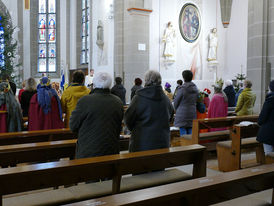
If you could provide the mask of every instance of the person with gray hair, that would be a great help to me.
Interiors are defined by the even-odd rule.
[[[130,152],[142,151],[162,148],[166,148],[170,146],[170,122],[172,119],[174,112],[173,106],[168,98],[164,93],[161,84],[161,76],[159,72],[152,70],[150,70],[145,73],[145,87],[137,91],[130,104],[125,114],[125,122],[128,128],[132,132],[131,135],[129,149]]]
[[[228,107],[235,107],[236,103],[235,100],[236,102],[236,94],[235,90],[233,86],[233,84],[231,80],[227,80],[225,83],[225,87],[226,86],[224,90],[223,90],[226,95],[228,99]]]
[[[37,86],[36,82],[34,78],[30,77],[28,80],[27,78],[25,90],[22,94],[21,97],[21,108],[23,113],[23,117],[28,117],[29,108],[31,99],[33,95],[37,93],[36,86],[37,88]]]
[[[239,96],[237,104],[235,111],[237,114],[237,116],[250,115],[254,114],[253,113],[253,109],[256,99],[256,94],[251,90],[252,84],[253,83],[249,80],[245,80],[244,83],[244,89],[240,95]]]
[[[69,124],[72,131],[78,133],[78,138],[76,148],[76,159],[82,158],[115,154],[119,154],[119,140],[123,116],[123,103],[118,97],[110,93],[110,88],[112,81],[111,76],[105,72],[100,72],[95,74],[93,80],[94,88],[90,95],[85,96],[80,99],[71,115]]]

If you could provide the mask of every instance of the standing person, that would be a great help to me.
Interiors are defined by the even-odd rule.
[[[274,125],[274,80],[272,80],[269,85],[270,93],[267,94],[263,107],[259,116],[258,123],[260,127],[257,137],[257,141],[258,141],[264,144],[264,151],[266,155],[272,152],[274,152],[274,135],[273,131]]]
[[[237,116],[250,115],[254,114],[253,113],[253,109],[256,99],[256,94],[251,90],[252,84],[253,83],[249,80],[245,80],[244,83],[244,89],[241,93],[239,97],[235,111],[237,114]]]
[[[192,123],[193,119],[196,119],[196,103],[198,99],[199,93],[196,85],[192,82],[193,74],[190,70],[183,70],[182,75],[184,80],[184,84],[180,87],[178,88],[176,97],[175,97],[174,101],[174,105],[176,112],[175,118],[174,125],[175,126],[180,128],[180,134],[181,136],[185,134],[192,134]]]
[[[164,92],[168,97],[171,102],[172,102],[173,98],[172,100],[173,95],[171,91],[171,85],[167,82],[166,82],[164,90]]]
[[[59,98],[55,90],[51,87],[50,81],[47,77],[43,77],[40,81],[40,83],[37,87],[37,93],[32,96],[30,103],[28,121],[28,130],[38,130],[55,129],[64,128],[64,123],[63,123],[61,103]]]
[[[142,80],[139,78],[137,78],[134,80],[135,84],[131,89],[131,100],[132,100],[138,90],[143,88],[142,84]]]
[[[19,103],[21,103],[21,99],[22,93],[25,91],[26,81],[25,79],[22,83],[22,87],[19,91],[18,96]]]
[[[123,112],[123,105],[120,99],[110,93],[110,88],[112,81],[111,76],[105,72],[100,72],[95,75],[93,80],[94,88],[90,95],[84,96],[79,100],[75,109],[72,113],[70,119],[70,127],[72,131],[78,133],[78,138],[76,148],[76,158],[82,158],[115,154],[119,154],[119,139],[124,110]]]
[[[0,116],[0,132],[14,132],[21,131],[22,129],[22,118],[20,106],[14,96],[10,88],[10,86],[8,82],[1,82],[0,85],[0,111],[5,111],[8,113],[1,113]]]
[[[174,92],[173,97],[174,100],[177,94],[178,88],[182,86],[183,82],[180,78],[178,81],[177,79],[177,85]]]
[[[125,114],[125,122],[127,126],[132,133],[131,134],[129,150],[131,152],[142,151],[162,148],[166,148],[170,146],[170,122],[173,116],[174,110],[172,105],[168,98],[164,93],[161,84],[161,76],[159,72],[152,70],[148,70],[145,75],[145,87],[137,92],[136,96],[134,97]]]
[[[227,80],[225,83],[226,86],[224,90],[223,90],[227,97],[228,101],[228,107],[234,107],[236,106],[235,99],[236,93],[232,84],[232,81],[231,80]]]
[[[238,99],[240,95],[244,89],[243,83],[239,83],[239,90],[236,94],[235,99],[236,106],[237,105]]]
[[[21,108],[23,113],[23,117],[28,117],[29,108],[31,99],[33,95],[37,93],[36,86],[37,88],[37,86],[36,82],[34,78],[30,77],[26,82],[26,87],[24,92],[22,93],[21,98]]]
[[[90,92],[90,91],[84,84],[85,75],[84,75],[83,71],[79,70],[78,70],[73,73],[72,82],[68,87],[63,93],[61,98],[61,102],[63,113],[65,113],[66,114],[65,119],[65,127],[69,128],[69,120],[72,112],[75,108],[79,99],[84,96],[88,95]]]
[[[85,85],[87,88],[91,88],[93,83],[94,69],[90,69],[90,73],[89,74],[85,76]]]
[[[16,95],[16,84],[10,80],[10,76],[8,74],[4,73],[2,76],[2,81],[7,81],[9,83],[11,90],[14,95]]]
[[[115,84],[111,89],[111,93],[119,97],[123,103],[123,105],[126,105],[125,94],[126,96],[126,90],[122,84],[122,78],[120,77],[116,77],[115,80]]]
[[[208,118],[225,117],[227,116],[228,112],[228,101],[226,96],[225,93],[222,92],[222,85],[218,84],[214,84],[216,85],[213,85],[214,89],[214,94],[210,102],[208,110]],[[220,128],[216,129],[210,129],[210,131],[218,131],[225,130],[225,128]]]

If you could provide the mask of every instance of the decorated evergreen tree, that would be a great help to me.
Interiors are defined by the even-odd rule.
[[[12,26],[11,18],[10,20],[6,15],[2,15],[0,12],[0,76],[1,80],[4,74],[7,74],[10,78],[11,81],[15,81],[16,76],[14,72],[14,68],[16,67],[14,64],[14,60],[16,53],[17,45],[17,41],[13,38],[14,28]]]

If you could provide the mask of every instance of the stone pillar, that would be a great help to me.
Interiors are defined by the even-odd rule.
[[[148,9],[144,8],[144,0],[132,0],[130,1],[116,0],[114,5],[115,15],[114,17],[115,21],[115,34],[114,57],[114,66],[115,76],[119,76],[123,78],[125,87],[127,91],[127,101],[129,101],[130,94],[130,90],[133,85],[134,80],[137,76],[143,79],[143,75],[149,68],[149,18],[152,11]]]
[[[274,37],[270,37],[274,35],[274,25],[269,22],[274,21],[274,17],[271,13],[271,5],[273,8],[274,0],[267,0],[261,1],[253,0],[249,0],[248,23],[248,40],[247,63],[247,76],[253,83],[253,90],[256,94],[257,98],[254,110],[255,113],[259,113],[264,102],[266,93],[268,92],[268,86],[271,76],[273,79],[274,75],[273,69],[271,73],[271,66],[274,62],[274,49],[270,47],[274,42]]]

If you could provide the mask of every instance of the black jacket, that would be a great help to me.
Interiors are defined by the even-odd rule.
[[[132,131],[130,142],[130,146],[129,151],[131,152],[147,150],[163,148],[166,148],[170,146],[170,127],[169,123],[173,116],[174,112],[173,106],[167,96],[165,95],[161,86],[151,86],[138,90],[125,114],[125,122],[130,131]]]
[[[28,117],[28,113],[30,104],[30,101],[33,95],[37,93],[36,89],[35,91],[28,91],[26,90],[22,93],[21,98],[21,108],[23,112],[23,117]]]
[[[236,93],[232,85],[228,86],[223,90],[226,95],[228,99],[228,107],[235,107],[236,105]]]
[[[257,137],[257,141],[274,146],[274,92],[268,94],[264,103],[263,107],[259,116],[258,123],[261,126],[258,133]]]
[[[78,138],[76,150],[76,158],[81,158],[99,156],[115,154],[119,154],[119,140],[123,115],[123,106],[121,100],[117,97],[111,94],[109,89],[94,89],[92,94],[83,97],[79,100],[75,109],[72,113],[70,119],[70,127],[73,132],[78,132]]]
[[[134,85],[131,89],[131,101],[135,95],[137,91],[143,88],[141,85],[137,86],[138,85]]]
[[[111,93],[119,97],[125,106],[126,102],[125,100],[126,90],[123,85],[119,84],[121,85],[117,85],[117,84],[113,86],[111,90]]]

